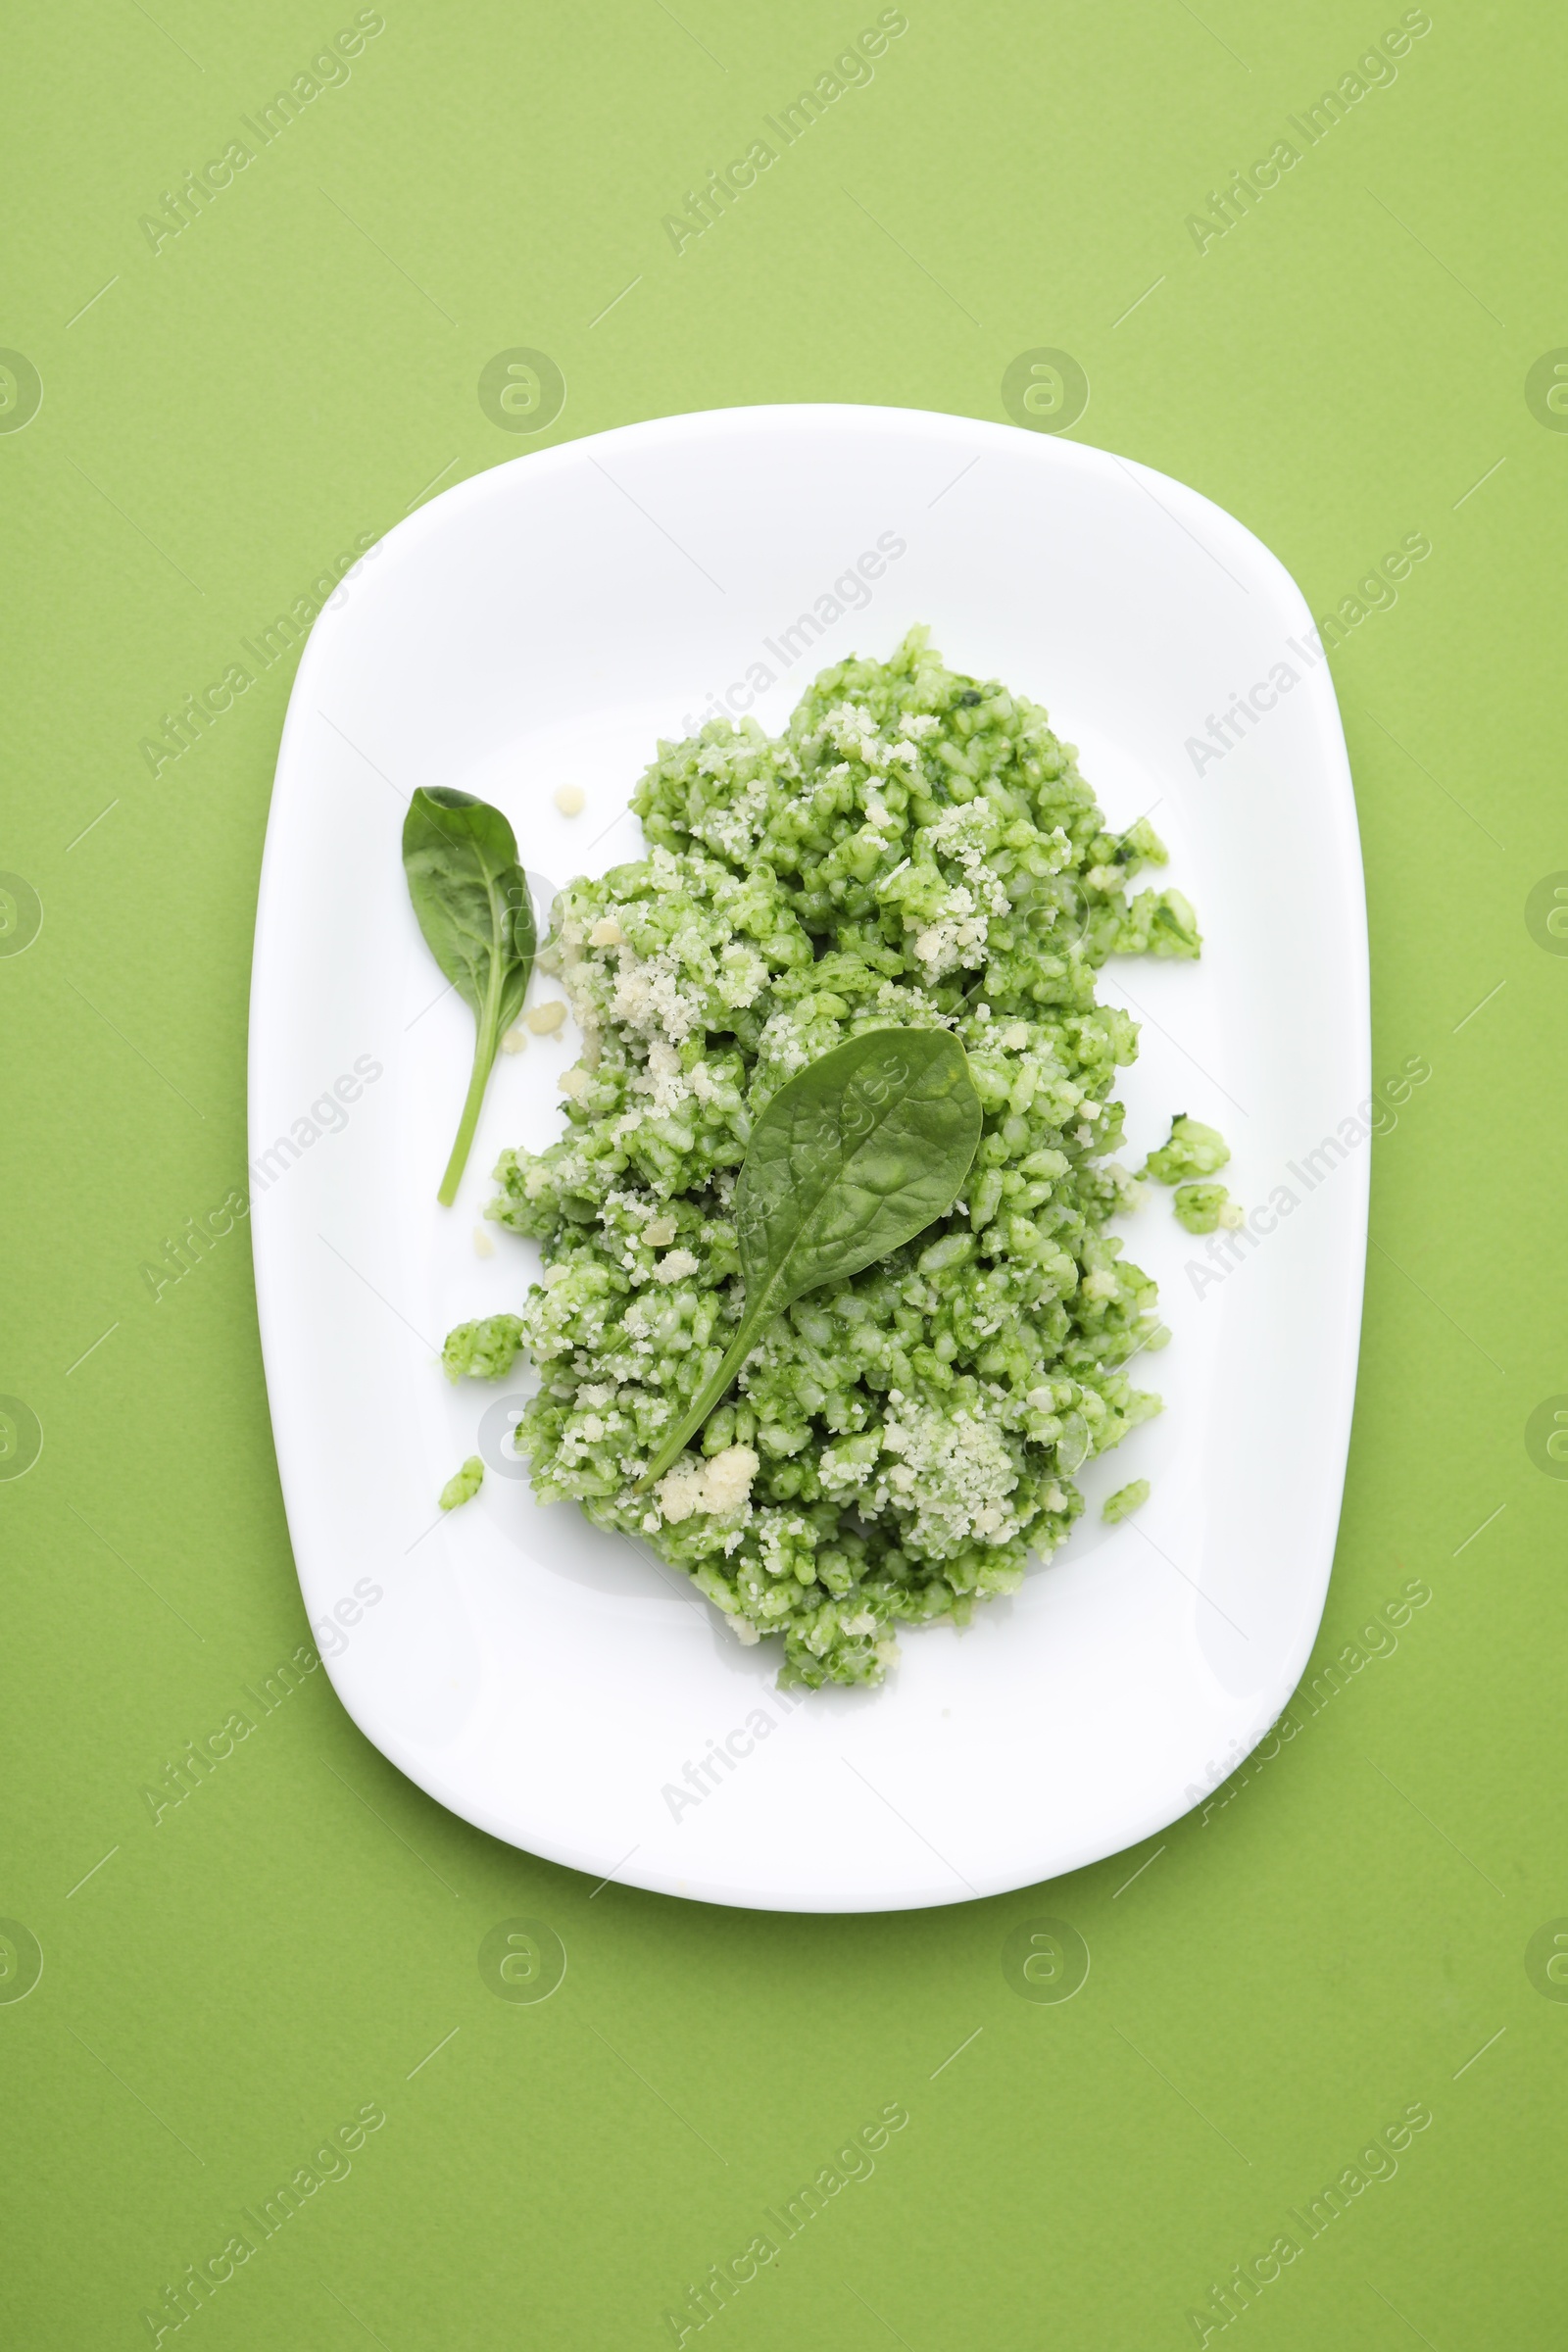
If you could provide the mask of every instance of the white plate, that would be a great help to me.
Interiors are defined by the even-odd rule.
[[[268,834],[253,976],[250,1082],[257,1286],[273,1428],[301,1586],[341,1700],[376,1747],[442,1803],[502,1838],[592,1875],[721,1903],[816,1912],[919,1907],[1025,1886],[1129,1846],[1187,1811],[1262,1735],[1298,1681],[1321,1618],[1352,1407],[1365,1237],[1369,1074],[1365,923],[1355,809],[1336,702],[1301,595],[1276,560],[1235,519],[1179,483],[1087,446],[906,409],[805,407],[729,411],[646,422],[504,464],[435,499],[387,538],[312,632],[289,707]],[[404,802],[416,784],[460,785],[506,808],[529,867],[556,881],[640,854],[625,800],[660,734],[680,734],[756,663],[762,723],[776,729],[816,668],[855,651],[883,656],[918,620],[953,665],[1000,678],[1046,705],[1118,826],[1150,806],[1206,935],[1201,964],[1113,962],[1102,984],[1144,1019],[1142,1059],[1126,1078],[1131,1162],[1182,1108],[1221,1125],[1234,1147],[1233,1190],[1278,1221],[1220,1278],[1157,1189],[1128,1227],[1130,1253],[1157,1277],[1174,1343],[1143,1363],[1167,1408],[1086,1479],[1092,1505],[1069,1546],[965,1631],[905,1632],[902,1664],[883,1691],[777,1696],[778,1644],[741,1649],[683,1579],[562,1506],[540,1509],[499,1443],[520,1382],[448,1388],[434,1358],[452,1322],[515,1302],[538,1263],[534,1248],[497,1230],[489,1260],[472,1246],[500,1148],[553,1135],[572,1032],[499,1060],[457,1208],[434,1201],[468,1071],[471,1019],[441,987],[409,906],[398,853]],[[1195,751],[1208,724],[1284,662],[1296,679],[1221,758]],[[478,1500],[438,1524],[434,1496],[483,1428],[491,1471]],[[1155,1491],[1132,1522],[1106,1531],[1098,1499],[1143,1473]],[[567,821],[552,797],[567,781],[587,790],[587,811]],[[881,542],[885,567],[867,588],[852,568]]]

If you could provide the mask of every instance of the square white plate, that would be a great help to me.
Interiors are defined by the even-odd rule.
[[[687,416],[632,426],[507,463],[440,496],[390,534],[317,623],[299,670],[279,757],[261,888],[252,995],[250,1110],[258,1298],[276,1448],[303,1593],[339,1695],[367,1737],[440,1802],[504,1839],[593,1875],[726,1904],[830,1912],[925,1906],[1029,1886],[1130,1845],[1181,1815],[1259,1740],[1298,1681],[1321,1619],[1352,1408],[1365,1240],[1369,1066],[1365,920],[1355,809],[1336,702],[1301,595],[1276,560],[1229,514],[1166,476],[1049,435],[907,410],[799,406]],[[778,1643],[743,1650],[682,1578],[563,1506],[541,1509],[503,1442],[524,1382],[448,1387],[435,1356],[452,1322],[515,1303],[539,1264],[535,1248],[489,1225],[494,1256],[473,1248],[499,1150],[555,1134],[572,1029],[499,1059],[457,1208],[434,1200],[467,1076],[473,1027],[420,942],[399,863],[403,808],[416,784],[461,786],[504,807],[542,887],[641,854],[626,799],[660,735],[685,734],[720,696],[777,729],[816,669],[853,652],[885,656],[916,620],[954,666],[1001,679],[1045,705],[1118,827],[1150,808],[1206,937],[1201,963],[1111,962],[1102,984],[1144,1021],[1141,1060],[1125,1079],[1132,1166],[1180,1109],[1219,1124],[1235,1152],[1227,1177],[1257,1222],[1225,1255],[1181,1232],[1160,1187],[1126,1226],[1129,1253],[1157,1277],[1173,1344],[1139,1366],[1167,1408],[1085,1477],[1091,1505],[1068,1546],[964,1631],[905,1632],[902,1662],[883,1691],[777,1695]],[[462,1457],[478,1448],[491,1466],[479,1499],[443,1521],[434,1497]],[[1107,1531],[1098,1501],[1141,1474],[1154,1494],[1129,1523]],[[575,820],[554,808],[563,783],[587,792]],[[853,567],[880,543],[884,568],[868,586]]]

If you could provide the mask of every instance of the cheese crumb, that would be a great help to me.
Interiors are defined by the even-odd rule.
[[[557,1083],[559,1090],[573,1100],[578,1100],[588,1089],[590,1082],[588,1073],[579,1065],[574,1065],[560,1076]]]
[[[527,1028],[535,1035],[541,1036],[551,1034],[559,1030],[564,1022],[567,1007],[563,1000],[555,999],[536,1004],[525,1015]]]
[[[697,1512],[722,1517],[746,1504],[760,1457],[747,1445],[733,1445],[706,1462],[677,1466],[654,1488],[665,1520],[677,1525]]]
[[[677,1235],[677,1226],[675,1217],[667,1212],[653,1219],[645,1228],[642,1239],[650,1246],[663,1248],[673,1243]]]
[[[491,1234],[485,1226],[479,1225],[473,1228],[473,1246],[476,1255],[482,1258],[488,1258],[494,1256],[494,1242]]]
[[[564,785],[558,789],[554,795],[555,806],[562,814],[572,818],[581,812],[585,805],[586,796],[581,788],[573,785]]]
[[[514,1027],[503,1035],[501,1042],[501,1049],[505,1054],[520,1054],[525,1050],[527,1042],[526,1033],[520,1028]]]
[[[624,934],[617,920],[612,916],[604,916],[594,923],[588,934],[589,945],[599,948],[612,948],[626,944]]]
[[[669,1251],[655,1268],[655,1279],[662,1284],[670,1285],[698,1271],[700,1261],[693,1252],[685,1249],[676,1249]]]

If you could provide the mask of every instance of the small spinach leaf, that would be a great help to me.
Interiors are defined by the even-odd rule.
[[[439,787],[415,791],[401,838],[404,865],[416,915],[436,962],[476,1015],[476,1042],[471,1076],[454,1146],[437,1198],[451,1205],[466,1164],[489,1074],[502,1035],[521,1009],[536,945],[532,907],[512,826],[501,811],[462,791]]]
[[[871,1031],[833,1049],[795,1076],[771,1099],[753,1129],[732,1204],[745,1287],[745,1309],[729,1350],[657,1451],[641,1484],[661,1478],[716,1406],[768,1323],[797,1298],[826,1282],[845,1279],[914,1238],[950,1210],[970,1170],[982,1132],[982,1108],[961,1044],[947,1031]]]

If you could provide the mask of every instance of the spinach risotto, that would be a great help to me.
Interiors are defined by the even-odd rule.
[[[1129,887],[1166,853],[1146,820],[1114,835],[1045,711],[998,684],[950,672],[916,628],[887,662],[850,659],[818,677],[776,741],[753,721],[715,721],[661,752],[633,795],[650,855],[563,891],[541,963],[559,974],[584,1037],[580,1061],[564,1074],[565,1133],[542,1152],[505,1152],[488,1216],[543,1245],[543,1277],[510,1312],[451,1333],[447,1371],[498,1377],[520,1347],[540,1378],[514,1436],[541,1500],[574,1499],[590,1518],[686,1572],[745,1643],[782,1636],[784,1683],[871,1685],[883,1680],[901,1624],[967,1623],[976,1601],[1018,1589],[1029,1553],[1049,1558],[1084,1507],[1073,1474],[1160,1407],[1126,1375],[1130,1358],[1162,1341],[1153,1288],[1106,1227],[1137,1190],[1114,1156],[1123,1125],[1114,1073],[1136,1057],[1136,1023],[1096,997],[1096,972],[1110,954],[1197,957],[1197,918],[1179,891]],[[957,1041],[978,1102],[977,1148],[944,1213],[859,1270],[816,1283],[760,1327],[734,1380],[667,1469],[657,1458],[711,1386],[747,1311],[736,1189],[755,1129],[783,1088],[849,1041],[926,1030]]]

